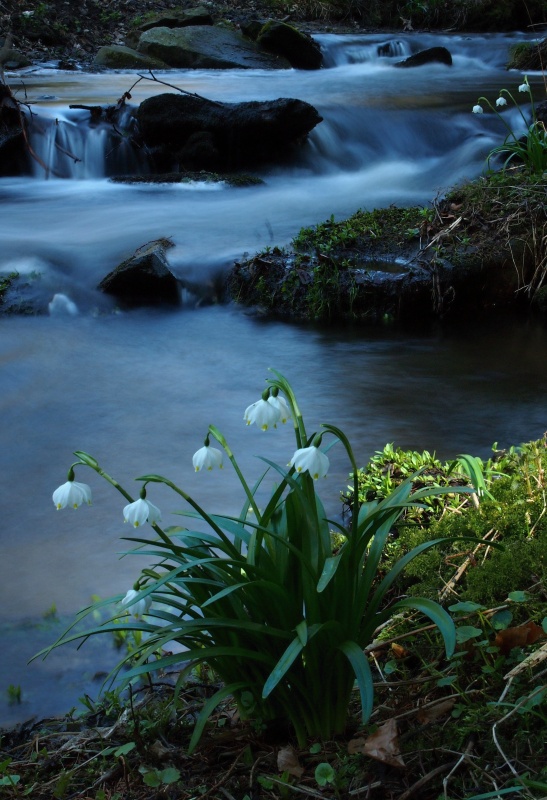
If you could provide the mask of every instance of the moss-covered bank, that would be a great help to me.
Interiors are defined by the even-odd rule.
[[[314,227],[301,230],[289,249],[269,249],[234,267],[228,282],[231,295],[239,303],[258,306],[271,315],[300,320],[329,320],[350,319],[372,322],[388,319],[398,321],[419,317],[440,318],[504,309],[547,312],[547,287],[543,285],[547,268],[547,188],[543,176],[531,177],[516,169],[483,177],[451,190],[447,196],[425,208],[396,208],[357,212],[347,220],[336,222],[332,219]]]

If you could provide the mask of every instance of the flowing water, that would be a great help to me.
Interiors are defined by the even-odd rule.
[[[523,76],[504,71],[509,45],[524,36],[437,36],[406,34],[398,39],[380,36],[320,36],[326,67],[319,71],[173,71],[156,75],[174,87],[226,102],[294,97],[313,103],[323,117],[296,160],[258,172],[263,185],[236,189],[202,183],[157,186],[111,184],[108,175],[146,169],[129,147],[112,139],[106,127],[88,125],[88,114],[69,105],[113,104],[139,79],[135,73],[68,73],[42,67],[7,77],[12,88],[27,99],[38,120],[32,146],[50,169],[48,177],[37,162],[33,177],[0,179],[0,271],[28,275],[37,304],[47,312],[39,316],[0,317],[2,558],[0,562],[3,655],[0,670],[0,724],[67,710],[85,690],[96,694],[93,673],[112,664],[110,644],[58,651],[52,658],[25,666],[32,654],[52,640],[59,623],[42,617],[53,605],[65,620],[95,595],[106,596],[129,589],[143,563],[117,555],[123,550],[122,498],[82,469],[75,478],[93,484],[93,506],[55,512],[50,493],[65,480],[74,449],[90,451],[108,471],[130,489],[134,477],[153,470],[171,477],[211,510],[237,512],[242,500],[231,472],[194,475],[190,455],[201,446],[209,422],[222,428],[248,477],[259,474],[261,455],[285,464],[295,448],[290,429],[263,433],[243,426],[243,410],[260,395],[269,366],[291,378],[311,430],[325,420],[345,429],[362,464],[388,441],[402,447],[433,450],[446,459],[462,451],[487,456],[494,440],[505,446],[541,436],[546,426],[545,410],[547,336],[544,328],[531,322],[476,323],[476,330],[437,330],[418,333],[296,325],[267,321],[230,305],[202,306],[187,292],[181,310],[117,313],[95,287],[118,262],[150,239],[168,236],[175,245],[167,254],[175,274],[202,287],[217,282],[234,261],[267,246],[287,244],[302,226],[349,215],[357,209],[416,203],[424,205],[458,181],[480,174],[488,150],[499,142],[503,127],[493,114],[473,115],[469,111],[480,94],[495,100],[502,86],[516,90]],[[339,447],[332,450],[332,469],[320,489],[331,514],[337,514],[349,467]],[[393,61],[432,45],[446,45],[453,54],[454,65],[394,70]],[[148,494],[170,523],[176,523],[177,500],[158,488]],[[140,80],[131,92],[134,105],[153,93],[174,90],[152,80]],[[64,296],[65,313],[47,315],[48,304],[56,293]],[[9,705],[8,685],[21,686],[23,703]],[[510,125],[520,125],[519,112],[509,107],[505,116]],[[529,76],[539,98],[542,88],[539,76]]]

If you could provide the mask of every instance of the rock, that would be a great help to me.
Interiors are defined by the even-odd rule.
[[[507,65],[507,69],[516,69],[522,71],[544,71],[547,60],[547,37],[537,42],[522,42],[513,46],[510,50],[510,59]]]
[[[145,99],[136,112],[142,140],[155,157],[159,171],[166,172],[183,169],[202,169],[228,171],[275,159],[287,154],[294,145],[299,144],[322,119],[314,107],[303,101],[287,98],[261,102],[253,101],[234,104],[215,102],[195,95],[166,93]]]
[[[17,50],[10,48],[4,55],[2,59],[3,68],[11,70],[24,68],[31,65],[32,61],[26,56]]]
[[[100,48],[94,59],[94,65],[112,69],[161,69],[166,67],[167,65],[159,59],[148,56],[126,46],[118,45],[104,46]]]
[[[270,20],[260,29],[256,41],[263,48],[287,59],[293,68],[311,70],[318,69],[322,66],[323,60],[320,47],[313,38],[301,32],[295,27],[284,22]]]
[[[445,47],[440,46],[426,49],[410,56],[402,61],[395,63],[394,67],[415,67],[430,63],[442,63],[449,66],[452,66],[452,57],[450,53]]]
[[[166,249],[173,245],[168,240],[160,239],[146,244],[136,250],[132,256],[118,266],[101,281],[98,287],[101,291],[115,296],[120,303],[127,307],[166,305],[180,305],[180,287],[178,281],[169,268],[165,255]]]
[[[290,68],[290,64],[286,59],[261,51],[257,44],[245,38],[238,32],[219,27],[199,25],[173,29],[168,27],[152,28],[141,35],[137,48],[139,52],[161,60],[171,67],[184,68],[217,69],[235,68],[266,69]]]
[[[30,165],[30,158],[25,136],[25,119],[18,105],[9,88],[4,84],[0,82],[0,176],[13,176],[28,173]]]
[[[201,25],[210,26],[214,24],[213,18],[208,10],[202,6],[176,11],[166,11],[162,13],[155,14],[143,22],[137,25],[127,34],[125,42],[127,46],[133,48],[137,47],[139,39],[143,32],[157,27],[178,28],[194,25]]]

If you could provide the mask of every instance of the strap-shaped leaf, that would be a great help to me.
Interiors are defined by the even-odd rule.
[[[370,717],[373,709],[373,679],[368,660],[360,646],[355,641],[346,641],[337,646],[346,656],[350,662],[355,674],[358,688],[360,693],[361,700],[362,718],[363,723],[366,723]]]
[[[188,754],[191,754],[197,745],[202,734],[207,721],[215,709],[223,699],[233,694],[240,689],[248,688],[246,681],[241,681],[225,686],[214,694],[204,705],[196,721],[193,733],[188,748]]]
[[[439,604],[432,600],[424,598],[407,597],[399,601],[389,608],[389,615],[392,616],[393,612],[403,608],[414,608],[420,611],[425,615],[429,617],[438,628],[443,637],[447,657],[449,658],[454,652],[456,644],[456,630],[452,618]]]
[[[337,555],[327,558],[324,564],[322,573],[317,584],[317,592],[320,593],[325,589],[336,573],[341,560],[342,554],[340,553]]]

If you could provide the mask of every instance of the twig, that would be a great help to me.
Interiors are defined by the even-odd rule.
[[[449,763],[438,766],[422,777],[417,781],[407,790],[399,796],[398,800],[407,800],[426,784],[439,775],[449,770],[452,770],[460,762],[449,762]]]

